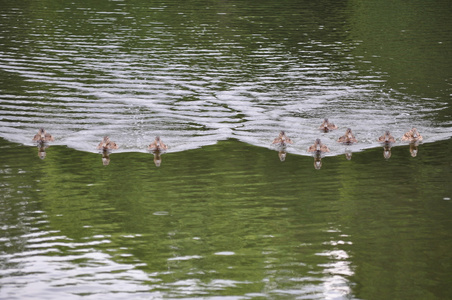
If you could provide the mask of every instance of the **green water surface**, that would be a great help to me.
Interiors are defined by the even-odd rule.
[[[52,146],[47,149],[47,158],[40,160],[35,147],[26,147],[1,140],[2,159],[0,167],[1,201],[1,225],[2,281],[9,282],[0,291],[7,298],[20,293],[13,288],[29,272],[21,260],[30,256],[48,256],[49,264],[67,256],[67,278],[78,278],[77,269],[92,264],[93,280],[104,272],[124,272],[107,266],[105,270],[90,259],[72,257],[78,252],[107,253],[111,261],[141,271],[146,278],[119,277],[118,282],[137,281],[142,290],[130,291],[130,297],[157,290],[163,298],[226,296],[230,297],[291,299],[304,296],[309,299],[343,298],[364,299],[447,299],[451,294],[452,203],[450,141],[420,145],[417,158],[411,157],[408,146],[393,147],[390,160],[384,160],[382,148],[353,154],[351,161],[342,156],[324,158],[322,169],[315,170],[312,158],[288,154],[284,163],[279,160],[277,152],[252,146],[233,140],[223,141],[215,145],[184,152],[163,154],[161,167],[156,167],[151,153],[120,153],[111,155],[110,165],[103,166],[100,154],[79,152],[62,146]],[[54,297],[77,293],[77,284],[72,290],[68,282],[60,285],[43,281]],[[85,294],[103,298],[97,289]],[[115,287],[108,286],[103,292],[115,292]],[[5,281],[5,276],[12,276],[17,282]]]

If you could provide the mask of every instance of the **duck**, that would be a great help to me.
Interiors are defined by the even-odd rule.
[[[350,144],[358,142],[357,141],[357,140],[353,134],[351,129],[349,128],[346,129],[345,135],[341,136],[337,141],[338,142],[346,144]]]
[[[293,144],[292,140],[286,136],[285,132],[284,131],[280,131],[280,133],[278,137],[274,139],[273,143],[271,144],[278,144],[280,146],[285,146],[287,143],[292,144]]]
[[[383,135],[378,138],[378,140],[380,143],[389,144],[394,143],[396,142],[395,138],[391,135],[389,131],[386,131]]]
[[[412,129],[404,134],[402,138],[402,141],[417,142],[419,142],[423,140],[423,138],[415,127],[412,128]]]
[[[159,136],[157,136],[153,142],[148,146],[148,150],[155,151],[161,151],[166,150],[168,149],[167,145],[162,142]]]
[[[329,131],[337,129],[338,127],[334,124],[330,122],[329,122],[328,118],[324,118],[324,120],[322,124],[320,125],[319,129],[320,129],[325,132],[329,132]]]
[[[44,143],[52,141],[54,141],[54,137],[51,134],[47,133],[45,129],[44,128],[40,128],[37,133],[32,140],[32,141],[40,143]]]
[[[104,151],[116,149],[118,149],[118,147],[116,143],[110,140],[108,136],[104,136],[103,140],[101,141],[97,147],[97,149],[101,149]]]
[[[313,145],[312,145],[308,148],[308,152],[315,152],[315,154],[320,154],[324,152],[330,152],[330,151],[327,146],[322,143],[320,139],[316,139]]]

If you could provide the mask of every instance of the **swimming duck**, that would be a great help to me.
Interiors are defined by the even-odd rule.
[[[329,121],[326,117],[323,122],[320,126],[319,129],[323,130],[325,132],[329,132],[329,131],[337,129],[338,127],[334,124],[330,122]]]
[[[273,143],[271,144],[278,144],[280,146],[284,146],[287,144],[285,143],[293,144],[292,140],[286,136],[285,132],[283,131],[281,131],[278,137],[274,139]]]
[[[357,141],[350,128],[347,128],[345,135],[340,137],[337,141],[341,143],[350,144],[357,142]]]
[[[50,141],[54,141],[54,139],[52,135],[46,132],[47,131],[43,128],[40,128],[37,133],[32,140],[32,141],[40,143],[45,143]]]
[[[324,152],[328,152],[330,151],[327,146],[322,143],[321,143],[320,139],[316,139],[315,143],[308,148],[308,152],[315,152],[315,154],[320,154]]]
[[[155,151],[159,151],[166,150],[168,148],[167,145],[162,142],[159,136],[157,136],[153,142],[148,146],[148,150]]]
[[[101,141],[97,147],[97,149],[101,149],[105,151],[108,150],[118,149],[118,147],[116,143],[110,140],[108,136],[104,136],[103,140]]]
[[[378,141],[381,143],[390,144],[390,143],[394,143],[396,142],[394,137],[391,135],[389,131],[386,131],[383,135],[379,137]]]
[[[417,142],[424,140],[423,139],[423,138],[420,134],[417,129],[413,127],[412,129],[404,134],[402,138],[402,141]]]

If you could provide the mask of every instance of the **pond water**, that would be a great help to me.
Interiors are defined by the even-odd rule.
[[[451,150],[452,10],[448,1],[209,1],[80,0],[70,1],[4,1],[0,7],[0,299],[125,299],[142,298],[245,299],[445,299],[452,295],[452,251],[452,167]],[[42,126],[55,137],[42,160],[32,138]],[[106,167],[96,146],[106,134],[119,145]],[[307,148],[319,137],[329,148],[318,171]],[[376,139],[387,129],[397,138],[390,159],[383,158],[383,149]],[[401,136],[413,126],[425,137],[414,156],[413,147],[401,141]],[[285,161],[272,142],[281,129],[295,142],[287,147]],[[157,134],[170,148],[158,158],[146,149]],[[359,142],[347,147],[335,141],[350,126]],[[326,116],[340,128],[324,134],[317,129]]]

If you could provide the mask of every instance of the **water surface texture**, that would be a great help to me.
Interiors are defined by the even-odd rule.
[[[0,165],[0,295],[2,299],[241,299],[447,299],[451,295],[452,229],[452,173],[451,140],[421,145],[417,158],[411,158],[408,146],[395,147],[389,161],[383,158],[382,149],[371,149],[355,154],[350,162],[341,156],[323,158],[322,170],[314,170],[312,157],[289,154],[281,163],[275,151],[231,140],[198,149],[164,154],[160,168],[156,168],[150,153],[112,153],[109,167],[103,166],[99,154],[78,151],[62,146],[51,146],[44,161],[39,159],[35,147],[24,147],[0,139],[2,158]]]
[[[448,1],[286,0],[278,1],[130,0],[18,1],[0,0],[0,299],[379,299],[449,299],[452,294],[452,157],[452,100],[452,7]],[[319,137],[330,149],[317,171],[307,148]],[[417,150],[400,140],[402,135],[414,125],[425,138]],[[47,149],[38,149],[31,139],[42,126],[56,138]],[[376,139],[387,129],[398,139],[388,159]],[[287,147],[286,160],[271,143],[282,129],[295,142]],[[120,148],[104,158],[95,148],[105,134],[118,144]],[[170,148],[160,156],[145,150],[157,134]],[[350,126],[359,142],[346,147],[335,141]],[[339,127],[335,132],[321,133],[317,128],[326,116]],[[343,153],[354,152],[349,161]]]
[[[452,27],[448,2],[378,3],[355,1],[337,3],[333,1],[262,1],[175,1],[77,1],[65,4],[55,1],[18,3],[8,0],[2,7],[0,53],[1,86],[0,113],[0,135],[11,141],[27,144],[40,126],[44,127],[56,137],[58,144],[85,151],[95,151],[95,146],[104,135],[110,135],[120,146],[121,151],[143,151],[155,135],[164,136],[172,151],[191,149],[232,137],[250,144],[267,147],[280,130],[285,130],[296,142],[288,151],[306,155],[306,149],[320,134],[317,128],[325,116],[340,126],[334,134],[320,136],[331,146],[333,155],[341,153],[343,148],[334,142],[350,126],[360,142],[353,150],[378,146],[375,138],[388,129],[398,138],[415,125],[429,142],[452,137],[450,111]]]

